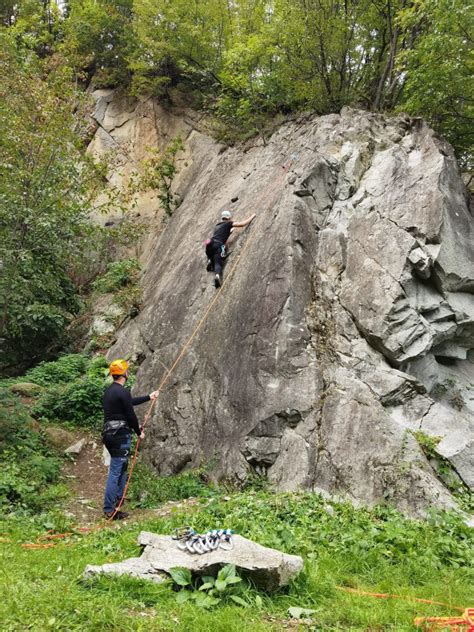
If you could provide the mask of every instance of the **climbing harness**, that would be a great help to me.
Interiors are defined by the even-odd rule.
[[[205,252],[208,259],[208,266],[210,262],[212,265],[212,254],[210,250],[210,246],[214,243],[212,238],[209,238],[204,241]],[[229,254],[226,244],[220,244],[220,255],[222,259],[225,259]]]
[[[232,550],[234,546],[232,539],[233,531],[230,529],[217,529],[211,530],[203,534],[198,534],[190,527],[181,527],[174,530],[176,532],[172,537],[176,542],[178,548],[183,551],[186,551],[192,554],[202,554],[210,552],[220,547],[224,550]]]

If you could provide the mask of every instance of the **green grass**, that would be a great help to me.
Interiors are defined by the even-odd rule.
[[[174,476],[158,476],[145,464],[138,461],[131,480],[130,488],[127,498],[132,508],[154,508],[167,501],[181,500],[192,497],[209,497],[218,492],[208,481],[204,470],[195,470],[181,473]]]
[[[0,600],[0,618],[3,630],[196,630],[203,631],[282,630],[289,606],[299,606],[315,610],[313,630],[411,630],[414,615],[449,615],[455,612],[445,608],[402,600],[384,600],[355,596],[337,590],[336,585],[359,587],[366,590],[429,598],[467,607],[472,604],[473,566],[473,536],[457,517],[444,515],[422,522],[410,521],[387,509],[356,510],[349,505],[330,503],[313,494],[275,494],[251,491],[231,495],[228,501],[218,496],[200,499],[198,505],[189,511],[177,510],[166,518],[149,518],[138,524],[107,528],[82,537],[74,538],[51,549],[37,550],[22,549],[19,542],[31,540],[48,525],[60,530],[66,528],[59,514],[40,517],[25,522],[17,518],[3,523],[2,552],[2,592]],[[246,598],[254,604],[257,593],[261,596],[262,606],[243,608],[236,605],[225,605],[206,611],[190,603],[179,605],[171,585],[157,585],[128,578],[105,578],[83,581],[81,575],[86,565],[117,561],[139,553],[135,538],[142,529],[165,533],[182,524],[192,524],[198,531],[218,526],[234,528],[238,532],[259,542],[292,553],[303,554],[306,569],[290,587],[270,597],[247,586]]]

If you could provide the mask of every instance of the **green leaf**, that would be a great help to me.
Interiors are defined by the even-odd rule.
[[[192,577],[190,570],[182,567],[174,567],[169,570],[169,573],[176,584],[180,586],[187,586],[191,584]]]
[[[215,583],[215,588],[216,586],[217,590],[221,592],[225,590],[227,586],[227,582],[225,580],[217,579]]]
[[[235,565],[231,564],[227,564],[221,569],[220,570],[218,574],[218,579],[222,580],[226,580],[231,577],[235,577],[236,575],[236,569]]]
[[[230,598],[236,603],[241,606],[245,607],[249,607],[249,604],[241,598],[235,595],[231,595]]]
[[[196,604],[196,606],[204,608],[209,607],[214,604],[214,598],[204,593],[197,591],[193,593],[193,598]]]
[[[186,590],[180,590],[176,595],[176,600],[178,604],[182,604],[190,600],[192,593]]]
[[[212,607],[220,603],[221,599],[207,595],[203,603],[203,607],[208,608]]]
[[[255,598],[255,603],[258,608],[261,608],[263,605],[263,601],[260,595],[256,595]]]
[[[234,584],[236,584],[242,581],[242,578],[235,576],[237,577],[231,577],[225,580],[227,585]]]
[[[213,583],[207,582],[198,588],[200,589],[198,590],[203,591],[208,590],[214,586],[214,581]]]

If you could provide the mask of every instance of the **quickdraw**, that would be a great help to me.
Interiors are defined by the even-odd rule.
[[[211,530],[203,534],[196,533],[195,530],[188,526],[175,529],[172,539],[176,541],[177,546],[180,550],[188,552],[192,554],[202,554],[210,552],[220,547],[224,550],[232,550],[234,546],[232,539],[233,531],[230,529],[219,529]]]

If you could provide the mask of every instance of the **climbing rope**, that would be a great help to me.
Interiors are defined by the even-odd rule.
[[[187,351],[192,342],[206,321],[230,278],[231,278],[241,258],[255,238],[256,234],[255,229],[242,247],[236,257],[233,264],[224,279],[220,287],[206,309],[203,315],[188,338],[171,366],[163,376],[156,390],[159,395]],[[89,532],[103,528],[113,521],[117,513],[123,505],[136,464],[142,438],[138,437],[131,462],[127,479],[123,494],[113,514],[106,519],[105,523],[100,523],[92,527],[81,528],[81,532]],[[282,171],[275,181],[271,183],[275,193],[262,211],[261,215],[274,204],[279,194],[279,186],[286,176],[295,158],[293,155],[289,162],[281,166]],[[52,542],[43,543],[38,541],[34,543],[22,544],[23,548],[49,548],[56,545]],[[151,403],[145,415],[142,426],[143,430],[148,423],[158,398],[151,401]],[[47,534],[40,539],[62,539],[69,534]],[[266,192],[266,188],[255,201],[254,205],[256,208]]]
[[[353,588],[341,586],[335,586],[339,590],[361,596],[367,596],[375,598],[390,599],[398,599],[416,602],[425,604],[441,606],[459,611],[463,613],[463,617],[416,617],[414,620],[414,626],[421,627],[428,632],[430,632],[441,629],[451,629],[452,632],[474,632],[474,608],[467,608],[429,599],[418,598],[408,595],[400,595],[388,593],[382,593],[368,592]]]
[[[346,592],[362,596],[367,596],[384,599],[401,599],[415,601],[415,602],[441,606],[457,610],[464,612],[465,608],[437,601],[409,596],[405,596],[388,593],[379,593],[363,591],[355,588],[340,586],[336,586],[337,589]]]
[[[445,630],[449,628],[452,632],[474,632],[474,608],[468,608],[464,610],[462,617],[416,617],[414,620],[414,626],[421,627],[428,632],[433,632],[436,630]]]

